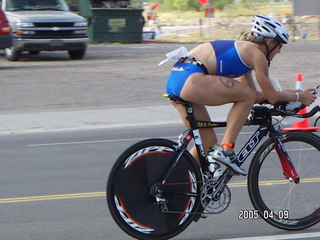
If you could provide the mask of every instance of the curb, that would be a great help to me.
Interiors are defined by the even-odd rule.
[[[103,109],[99,110],[66,111],[62,112],[46,112],[30,113],[6,115],[0,115],[0,134],[13,134],[39,132],[75,130],[84,129],[115,128],[120,127],[122,128],[127,127],[148,126],[166,124],[181,124],[182,122],[177,111],[170,105],[163,105],[159,106],[150,106],[131,108]],[[221,107],[215,107],[209,110],[212,116],[215,116],[214,120],[220,121],[225,120],[225,114],[228,110],[225,105]]]

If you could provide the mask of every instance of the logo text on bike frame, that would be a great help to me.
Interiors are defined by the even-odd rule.
[[[238,154],[238,158],[240,163],[243,163],[256,146],[267,133],[268,131],[267,127],[259,127],[258,129],[252,136],[247,143],[241,150]]]

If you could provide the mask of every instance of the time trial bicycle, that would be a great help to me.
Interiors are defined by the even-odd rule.
[[[231,193],[227,183],[235,175],[231,169],[225,167],[223,174],[217,177],[216,172],[224,166],[216,162],[212,168],[202,146],[199,129],[206,128],[225,127],[227,122],[212,122],[200,121],[195,118],[192,104],[172,95],[167,95],[171,100],[184,105],[191,128],[182,134],[177,141],[156,138],[144,140],[133,145],[123,152],[114,165],[109,176],[107,186],[107,201],[111,215],[123,231],[135,238],[145,240],[156,240],[172,238],[187,228],[192,221],[196,221],[203,215],[220,213],[227,209],[231,200]],[[319,106],[314,107],[311,111],[305,114],[300,114],[287,108],[288,103],[280,103],[275,105],[262,105],[254,106],[245,125],[258,125],[257,129],[238,153],[239,165],[243,163],[258,145],[264,137],[268,136],[267,140],[261,144],[255,153],[250,164],[247,183],[249,196],[257,214],[268,223],[278,228],[288,230],[300,230],[312,226],[320,221],[320,193],[319,189],[320,175],[320,137],[314,133],[303,131],[284,131],[274,118],[290,116],[302,118],[308,118],[314,115],[320,110]],[[200,157],[200,167],[188,151],[188,144],[193,140]]]

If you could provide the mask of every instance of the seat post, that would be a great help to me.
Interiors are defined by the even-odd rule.
[[[186,110],[187,116],[186,118],[189,122],[190,126],[192,130],[198,129],[197,121],[194,114],[193,107],[191,103],[185,103],[183,104]]]
[[[185,107],[187,116],[186,119],[189,123],[192,130],[199,129],[196,118],[195,117],[193,109],[193,104],[189,102],[184,100],[177,96],[169,94],[164,94],[163,96],[178,104],[182,104]]]

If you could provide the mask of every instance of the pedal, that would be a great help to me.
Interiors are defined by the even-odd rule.
[[[204,219],[207,218],[207,214],[204,213],[204,209],[202,205],[200,205],[197,211],[199,213],[194,217],[193,221],[196,222],[197,222],[201,219],[200,218]]]

